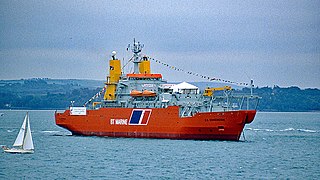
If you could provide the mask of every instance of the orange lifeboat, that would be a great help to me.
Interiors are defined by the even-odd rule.
[[[143,93],[140,91],[136,90],[132,90],[130,94],[130,96],[136,97],[139,96],[143,96]]]
[[[156,94],[156,93],[152,91],[144,90],[142,94],[144,96],[152,97],[157,95]]]

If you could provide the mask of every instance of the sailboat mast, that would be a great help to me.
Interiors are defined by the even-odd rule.
[[[29,120],[28,111],[26,114],[27,119],[26,123],[25,128],[23,139],[23,142],[21,146],[22,149],[26,149],[24,148],[25,144],[26,136],[28,131],[27,127],[29,124]]]
[[[21,148],[24,149],[25,149],[24,146],[25,146],[25,142],[28,131],[28,129],[26,129],[26,130],[23,137],[23,143]],[[27,121],[25,128],[27,128],[28,125],[29,127],[29,117],[28,112],[26,113]]]

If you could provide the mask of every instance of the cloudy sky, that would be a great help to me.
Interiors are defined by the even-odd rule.
[[[104,79],[107,73],[108,61],[113,50],[118,52],[117,57],[126,60],[131,57],[131,53],[126,51],[126,47],[135,38],[145,45],[142,53],[177,67],[190,71],[214,77],[240,82],[248,82],[252,78],[257,86],[298,86],[303,88],[312,87],[320,88],[320,1],[289,0],[285,1],[232,1],[194,0],[154,1],[142,0],[122,1],[118,0],[84,1],[63,0],[49,1],[26,1],[0,0],[0,79],[16,79],[36,77],[86,79]],[[203,79],[171,70],[161,65],[152,63],[153,72],[163,74],[164,78],[170,81],[204,81]]]

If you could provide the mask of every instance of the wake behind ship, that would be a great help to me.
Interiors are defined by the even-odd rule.
[[[151,73],[150,64],[150,58],[141,54],[143,46],[138,42],[134,41],[133,45],[128,47],[133,51],[133,57],[128,61],[133,63],[134,68],[132,73],[123,74],[120,60],[116,58],[116,53],[112,52],[112,58],[109,62],[109,75],[105,84],[103,100],[96,102],[91,100],[82,107],[71,107],[62,113],[55,113],[56,124],[72,132],[73,135],[98,136],[140,138],[157,138],[180,139],[217,140],[239,140],[241,134],[245,125],[252,122],[256,113],[255,109],[258,102],[259,97],[252,95],[237,95],[233,94],[233,90],[230,86],[216,87],[208,87],[202,90],[195,86],[185,82],[178,84],[169,84],[163,79],[161,74]],[[255,106],[253,110],[249,108]]]

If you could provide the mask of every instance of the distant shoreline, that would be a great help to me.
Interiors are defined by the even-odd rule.
[[[74,106],[81,106],[99,92],[103,87],[104,81],[96,80],[66,79],[32,78],[34,79],[6,80],[0,80],[0,109],[7,110],[59,110],[59,111],[67,109],[71,102],[74,102]],[[261,97],[257,109],[260,112],[320,112],[320,90],[316,88],[302,89],[295,86],[285,88],[277,86],[269,87],[253,87],[253,93]],[[200,93],[203,93],[203,90],[208,87],[221,87],[225,85],[220,83],[212,82],[188,82],[200,88]],[[250,88],[246,87],[239,89],[237,87],[233,87],[235,94],[247,94],[251,93]],[[100,96],[94,100],[99,101],[103,100],[103,96]]]
[[[0,109],[0,111],[63,111],[67,110],[67,108],[63,109],[48,109],[50,108],[46,109],[45,108],[41,109],[30,109],[18,108],[16,109]],[[265,111],[257,110],[258,113],[320,113],[320,111]]]

